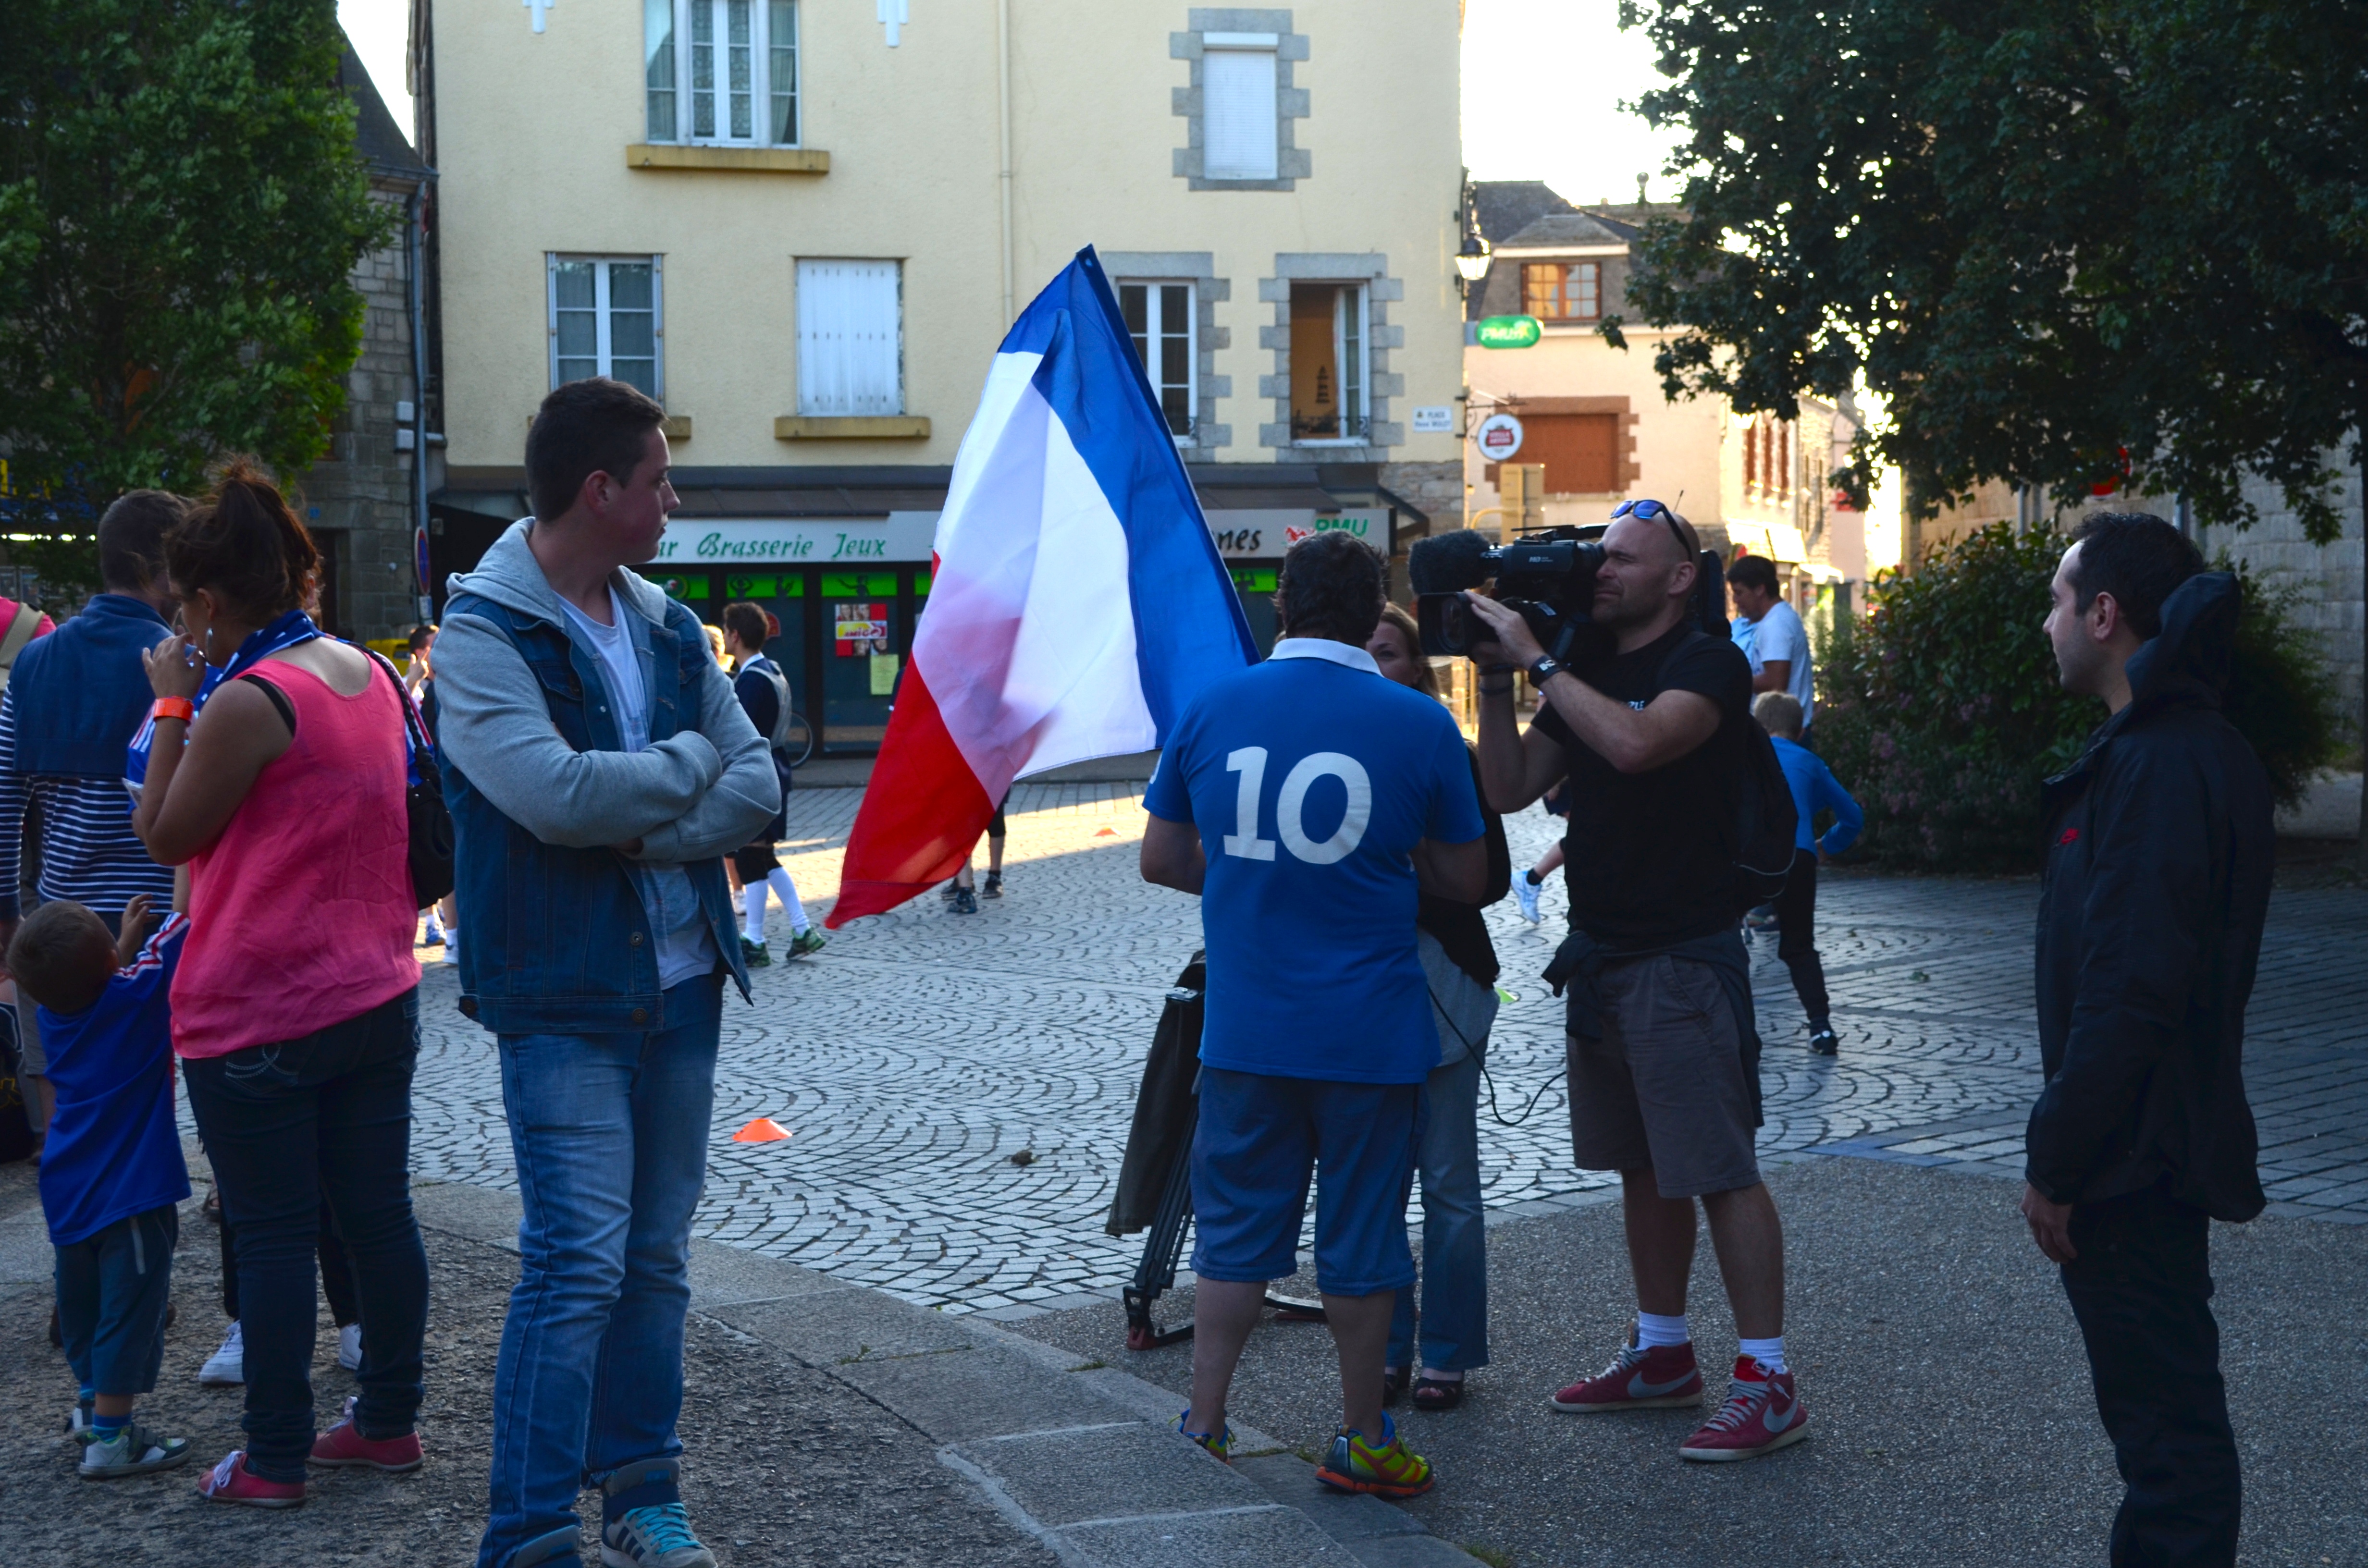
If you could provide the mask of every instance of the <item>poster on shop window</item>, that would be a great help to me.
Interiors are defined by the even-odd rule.
[[[890,653],[889,606],[885,603],[842,602],[836,605],[835,652],[839,658],[865,657]]]

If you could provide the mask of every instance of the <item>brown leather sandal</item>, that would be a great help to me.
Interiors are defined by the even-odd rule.
[[[1417,1380],[1413,1386],[1412,1399],[1415,1409],[1429,1412],[1445,1412],[1456,1408],[1463,1400],[1464,1380],[1447,1381],[1425,1377]]]

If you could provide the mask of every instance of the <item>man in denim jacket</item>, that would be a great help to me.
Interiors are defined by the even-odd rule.
[[[579,1562],[576,1494],[588,1482],[603,1488],[603,1555],[655,1568],[714,1568],[684,1517],[677,1482],[689,1231],[703,1182],[723,974],[747,988],[721,856],[748,842],[781,804],[772,764],[691,613],[626,567],[655,557],[675,496],[659,404],[619,381],[591,379],[564,385],[545,400],[526,442],[533,517],[512,526],[472,573],[454,578],[436,655],[445,788],[455,823],[463,1012],[495,1031],[523,1207],[521,1272],[505,1327],[496,1376],[490,1519],[477,1558],[482,1568]]]

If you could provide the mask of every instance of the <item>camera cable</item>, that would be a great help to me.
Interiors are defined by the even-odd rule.
[[[1518,1119],[1508,1119],[1502,1114],[1487,1060],[1486,1035],[1477,1046],[1465,1036],[1441,1003],[1435,991],[1427,986],[1436,1013],[1470,1055],[1479,1062],[1488,1093],[1490,1116],[1502,1125],[1515,1129],[1526,1123],[1545,1094],[1566,1075],[1567,1067],[1557,1071],[1531,1096]]]

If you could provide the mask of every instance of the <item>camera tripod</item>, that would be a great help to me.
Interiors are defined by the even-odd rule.
[[[1147,1233],[1144,1253],[1133,1279],[1121,1292],[1128,1324],[1126,1346],[1132,1351],[1148,1350],[1192,1337],[1194,1326],[1190,1320],[1163,1331],[1151,1312],[1159,1295],[1173,1289],[1192,1211],[1190,1165],[1190,1141],[1185,1141],[1170,1171],[1156,1216]],[[1280,1323],[1328,1321],[1321,1302],[1286,1296],[1269,1290],[1265,1299]]]

